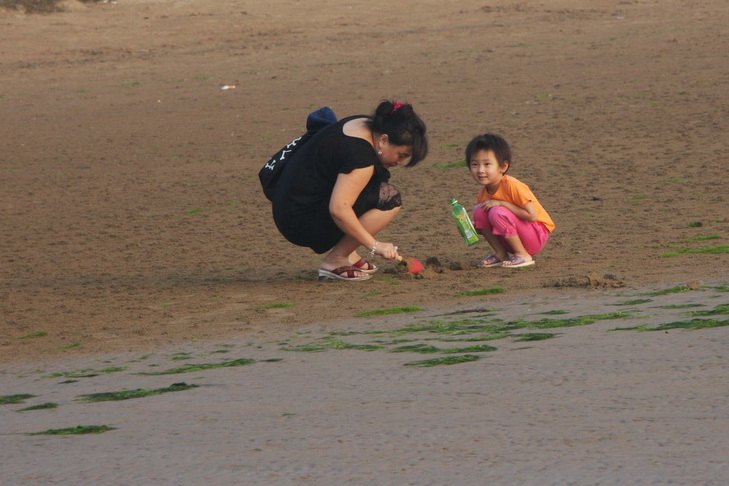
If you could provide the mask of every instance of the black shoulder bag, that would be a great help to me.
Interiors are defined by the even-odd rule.
[[[269,200],[273,199],[276,183],[280,176],[285,165],[291,157],[292,154],[302,146],[317,133],[321,129],[336,122],[337,118],[333,110],[328,107],[323,107],[307,115],[306,130],[304,134],[288,143],[271,157],[265,165],[259,171],[259,178],[264,194]]]

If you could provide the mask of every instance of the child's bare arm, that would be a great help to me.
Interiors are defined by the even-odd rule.
[[[537,221],[538,216],[536,206],[530,202],[526,204],[524,208],[522,208],[510,202],[501,200],[491,199],[493,200],[487,200],[479,204],[484,208],[487,209],[498,206],[502,206],[508,209],[521,219],[530,222]]]

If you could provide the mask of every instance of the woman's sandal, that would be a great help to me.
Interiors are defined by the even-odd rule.
[[[528,261],[521,257],[517,256],[512,256],[511,258],[502,262],[502,268],[518,268],[530,266],[534,265],[536,263],[533,259]]]
[[[371,275],[368,274],[362,275],[363,270],[352,265],[347,266],[343,266],[332,270],[318,269],[318,280],[334,280],[357,281],[362,281],[370,279]]]
[[[369,274],[373,274],[378,271],[378,267],[372,263],[362,258],[360,260],[352,264],[352,266],[357,268],[362,272]]]
[[[477,266],[480,268],[484,268],[499,267],[503,265],[503,261],[494,255],[489,255],[481,260]]]

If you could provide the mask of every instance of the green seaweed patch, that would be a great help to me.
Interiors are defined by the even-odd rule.
[[[729,253],[729,245],[721,245],[719,246],[707,247],[693,248],[689,248],[673,252],[669,252],[661,254],[662,257],[673,257],[688,254],[712,254]]]
[[[163,393],[183,391],[199,387],[199,385],[182,383],[175,383],[168,387],[155,389],[144,389],[124,390],[120,391],[85,394],[79,396],[78,401],[87,402],[93,402],[116,401],[132,399],[163,394]]]
[[[17,410],[17,412],[22,412],[40,410],[54,409],[60,406],[56,403],[52,402],[47,402],[40,404],[36,405]]]
[[[653,296],[657,296],[666,295],[685,292],[692,291],[688,286],[677,286],[669,288],[653,292],[647,293],[644,295]]]
[[[35,397],[35,395],[27,394],[15,394],[13,395],[8,395],[0,396],[0,405],[14,404],[18,404],[22,403],[26,400]]]
[[[419,344],[400,346],[391,350],[391,352],[412,352],[425,354],[434,353],[456,354],[465,353],[490,352],[497,350],[497,348],[489,345],[479,345],[455,348],[439,348],[434,346],[421,343]]]
[[[538,341],[550,339],[555,337],[558,335],[551,333],[525,333],[517,335],[519,336],[513,341],[517,342],[521,342]]]
[[[695,222],[692,222],[688,224],[688,227],[695,228],[702,227],[703,225],[703,223],[699,221]]]
[[[381,309],[363,312],[356,314],[356,317],[366,317],[386,315],[405,313],[416,312],[422,311],[423,309],[418,307],[412,306],[406,306],[404,307],[398,307],[385,309]]]
[[[73,349],[81,346],[81,343],[75,342],[77,343],[73,343],[66,345],[62,346],[58,349],[64,350]]]
[[[441,349],[431,345],[427,345],[422,343],[400,346],[399,346],[391,350],[391,352],[405,352],[428,353],[436,353],[441,351]]]
[[[298,346],[283,348],[286,351],[309,352],[320,352],[332,349],[335,350],[342,350],[346,349],[366,351],[375,351],[383,348],[383,346],[374,344],[356,344],[348,343],[340,339],[339,339],[328,336],[318,340],[315,342]]]
[[[722,239],[722,235],[698,235],[693,237],[692,237],[687,240],[688,242],[701,241],[708,241],[713,240]]]
[[[490,341],[502,339],[513,335],[507,332],[494,332],[494,333],[482,335],[468,337],[458,338],[443,338],[439,340],[442,342],[475,342]]]
[[[653,327],[649,326],[640,326],[620,328],[615,328],[616,331],[663,331],[675,329],[680,329],[695,330],[712,328],[729,326],[729,320],[707,319],[693,319],[689,320],[672,322]]]
[[[729,304],[721,304],[709,310],[694,311],[685,313],[684,315],[693,316],[706,316],[721,315],[725,315],[729,314]]]
[[[181,367],[169,369],[164,371],[152,372],[141,372],[137,374],[154,376],[159,375],[178,374],[202,371],[213,369],[222,368],[244,366],[252,364],[256,362],[256,360],[243,358],[243,359],[234,360],[217,363],[193,364],[185,365]]]
[[[393,331],[384,330],[370,329],[368,330],[359,331],[345,330],[333,330],[327,333],[331,336],[342,336],[365,335],[369,335],[388,334]]]
[[[129,367],[124,366],[122,367],[109,367],[101,369],[94,370],[90,369],[79,370],[70,372],[55,372],[48,375],[43,376],[43,378],[56,378],[60,377],[73,378],[86,378],[98,376],[101,374],[108,374],[117,372],[126,371]]]
[[[552,310],[548,311],[541,313],[543,315],[561,315],[568,314],[569,312],[565,310]]]
[[[44,337],[48,335],[48,333],[44,331],[41,331],[29,334],[20,337],[17,339],[30,339],[35,338]]]
[[[419,367],[429,367],[458,364],[463,363],[476,361],[482,358],[481,356],[475,355],[457,355],[455,356],[449,356],[436,358],[405,363],[404,366]]]
[[[482,308],[475,309],[463,309],[450,312],[441,315],[447,316],[458,315],[468,314],[485,313],[480,316],[492,315],[495,311],[494,309]]]
[[[341,350],[350,349],[354,350],[369,351],[373,351],[377,350],[382,349],[382,346],[370,344],[357,344],[349,343],[339,339],[332,339],[328,342],[328,346],[330,349]]]
[[[503,324],[503,321],[497,320],[464,319],[450,322],[444,321],[432,321],[427,323],[413,324],[394,331],[393,334],[409,334],[426,333],[453,336],[486,332],[491,333],[500,333],[512,329],[507,325]]]
[[[100,434],[112,430],[116,430],[116,428],[105,425],[79,425],[75,427],[56,429],[49,429],[44,431],[31,433],[27,434],[32,436],[39,435],[72,435],[95,434]]]
[[[652,299],[633,299],[625,301],[618,303],[612,304],[610,305],[617,306],[629,306],[643,304],[652,302]]]
[[[456,294],[456,296],[478,296],[504,293],[506,289],[499,287],[493,287],[487,288],[477,290],[461,292]]]
[[[535,321],[519,320],[507,322],[500,319],[486,318],[467,318],[450,321],[446,320],[438,320],[414,323],[395,330],[371,330],[362,332],[346,331],[334,331],[328,336],[300,345],[293,345],[288,341],[279,343],[282,350],[302,352],[320,352],[332,349],[351,349],[369,351],[379,350],[384,348],[391,352],[440,353],[450,354],[473,353],[492,351],[496,349],[492,346],[475,343],[513,337],[518,340],[535,341],[556,337],[554,333],[523,333],[515,336],[512,331],[520,329],[548,329],[588,325],[603,320],[632,318],[637,310],[594,314],[570,318],[552,318],[544,317]],[[390,339],[379,338],[367,344],[353,344],[344,340],[340,337],[353,335],[372,334],[387,335]],[[423,340],[447,343],[470,342],[474,345],[452,348],[443,348],[428,344],[422,344]],[[395,347],[401,344],[407,345]]]
[[[531,328],[544,329],[581,326],[592,324],[599,321],[605,320],[622,319],[632,317],[632,311],[624,311],[622,312],[616,312],[587,315],[573,318],[557,319],[544,318],[536,321],[514,321],[509,324],[514,328]]]

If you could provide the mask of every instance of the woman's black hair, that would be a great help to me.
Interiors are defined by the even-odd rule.
[[[385,100],[380,103],[372,116],[372,131],[377,134],[386,134],[390,143],[397,145],[412,146],[412,157],[406,166],[411,168],[426,157],[428,150],[428,142],[425,124],[415,112],[412,105]]]
[[[475,137],[470,141],[465,150],[466,161],[466,165],[470,166],[470,161],[476,152],[483,150],[492,150],[500,166],[503,168],[506,162],[511,167],[512,154],[511,149],[507,141],[499,135],[490,133],[486,133]]]

